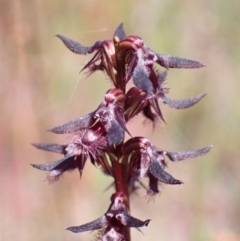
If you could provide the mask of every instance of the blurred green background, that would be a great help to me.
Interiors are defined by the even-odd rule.
[[[50,186],[45,180],[45,173],[29,167],[31,163],[45,163],[55,160],[60,156],[35,150],[30,144],[34,142],[49,142],[64,143],[67,136],[59,136],[44,131],[50,128],[66,122],[94,110],[102,100],[104,94],[111,86],[110,82],[104,74],[97,73],[88,78],[83,74],[79,74],[79,70],[92,57],[74,55],[53,35],[62,34],[78,41],[85,45],[91,45],[97,40],[110,39],[116,27],[122,22],[127,33],[141,36],[147,45],[157,52],[197,60],[206,64],[205,68],[194,70],[169,70],[166,86],[171,88],[169,97],[177,99],[191,97],[201,93],[208,94],[198,105],[186,110],[174,110],[162,106],[167,125],[162,123],[153,131],[151,125],[146,123],[140,114],[128,124],[129,130],[134,135],[145,135],[154,144],[168,151],[191,150],[214,144],[212,151],[204,157],[179,163],[169,163],[168,172],[186,184],[179,186],[161,186],[161,194],[152,202],[148,203],[143,199],[144,191],[132,197],[131,204],[132,215],[142,220],[151,219],[150,225],[146,228],[142,228],[144,235],[136,230],[132,231],[133,240],[144,241],[148,240],[155,241],[165,240],[178,241],[239,241],[240,229],[240,163],[239,159],[240,135],[240,67],[240,0],[203,0],[199,1],[181,0],[151,0],[147,1],[139,0],[104,1],[90,0],[24,0],[1,0],[0,13],[0,138],[0,240],[7,241],[93,240],[91,233],[75,234],[64,230],[70,226],[79,225],[97,218],[107,210],[112,189],[105,191],[113,180],[102,175],[100,171],[88,163],[80,181],[78,171],[68,174]]]

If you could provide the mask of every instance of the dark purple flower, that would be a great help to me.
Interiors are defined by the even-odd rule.
[[[134,137],[129,140],[124,144],[123,149],[123,156],[129,157],[129,179],[138,177],[140,178],[145,177],[149,177],[149,186],[150,190],[154,193],[158,193],[157,185],[157,180],[163,183],[168,184],[182,184],[182,181],[176,179],[169,174],[164,170],[166,166],[165,156],[167,156],[170,160],[174,162],[183,160],[193,158],[204,155],[209,152],[212,146],[210,146],[197,150],[192,151],[172,152],[164,151],[151,144],[150,141],[145,138],[141,137]]]
[[[32,166],[36,168],[44,171],[48,171],[47,180],[48,178],[49,182],[57,181],[64,172],[73,170],[78,168],[81,177],[82,171],[85,165],[87,159],[90,158],[93,164],[99,164],[101,159],[100,157],[104,148],[105,148],[107,144],[106,135],[105,131],[100,124],[96,124],[93,128],[82,131],[70,138],[68,145],[48,144],[41,143],[33,144],[36,148],[57,153],[65,155],[62,159],[50,163],[44,164],[32,164]]]
[[[158,86],[158,78],[153,67],[154,63],[156,63],[165,68],[199,68],[204,66],[204,65],[196,61],[186,59],[167,55],[158,54],[156,53],[146,46],[141,38],[137,36],[126,36],[123,29],[123,25],[120,23],[114,34],[113,40],[97,41],[93,46],[87,47],[79,43],[61,35],[57,35],[70,50],[74,53],[84,55],[96,52],[92,59],[81,70],[88,69],[91,74],[97,70],[105,71],[116,88],[119,88],[125,92],[127,82],[132,78],[135,85],[149,94],[156,94]]]
[[[122,71],[126,72],[125,73],[125,78],[126,84],[132,77],[134,83],[137,87],[151,95],[156,94],[159,85],[158,82],[158,76],[154,68],[154,62],[166,68],[199,68],[205,66],[198,62],[181,58],[165,55],[157,54],[145,45],[143,41],[140,37],[136,36],[127,36],[116,44],[117,48],[116,53],[121,66],[126,66]]]
[[[119,83],[122,81],[117,81],[116,71],[117,69],[117,61],[116,57],[115,48],[116,41],[120,41],[122,39],[126,36],[123,29],[123,24],[120,24],[116,30],[114,34],[114,40],[97,41],[93,46],[87,47],[75,41],[61,35],[57,35],[63,42],[68,49],[77,54],[85,55],[91,53],[96,52],[92,59],[85,65],[81,71],[88,69],[90,74],[98,70],[105,71],[110,78],[116,88],[121,88],[124,92],[125,88],[125,83]]]
[[[168,93],[168,89],[163,86],[165,81],[167,72],[162,72],[164,73],[159,73],[157,77],[158,81],[158,87],[157,87],[154,95],[148,94],[147,92],[140,89],[136,87],[132,87],[126,94],[125,109],[125,117],[127,121],[142,111],[145,117],[146,117],[155,123],[158,117],[164,121],[164,119],[158,103],[158,99],[165,105],[172,108],[179,109],[183,109],[188,108],[198,103],[206,94],[201,94],[197,96],[192,98],[176,100],[170,99],[166,97],[166,93]],[[155,112],[154,114],[153,109]]]
[[[104,215],[97,219],[93,221],[80,226],[73,226],[66,229],[76,233],[88,231],[92,231],[96,230],[103,229],[102,236],[101,240],[118,241],[123,240],[125,236],[125,227],[133,227],[138,229],[144,226],[148,226],[150,220],[142,221],[138,219],[131,216],[128,211],[126,207],[124,202],[125,197],[123,193],[119,192],[114,193],[111,198],[111,203],[107,211]]]
[[[114,89],[110,89],[105,95],[105,99],[99,106],[96,110],[82,117],[78,118],[63,125],[50,129],[51,132],[58,134],[64,134],[90,128],[93,125],[98,122],[100,122],[106,133],[106,137],[109,145],[117,145],[121,143],[124,139],[124,133],[125,131],[130,135],[126,127],[126,123],[124,115],[125,96],[121,90],[116,88]]]

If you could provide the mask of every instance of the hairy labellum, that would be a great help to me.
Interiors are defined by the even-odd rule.
[[[48,171],[48,175],[47,178],[50,183],[58,180],[59,178],[64,172],[74,170],[72,169],[79,168],[80,172],[80,176],[85,163],[87,157],[83,154],[82,155],[77,158],[76,158],[73,156],[67,156],[60,160],[45,164],[32,164],[32,166],[40,170],[47,171]]]
[[[87,159],[89,157],[91,158],[94,165],[94,160],[97,160],[102,154],[102,150],[106,147],[107,143],[106,138],[104,135],[104,131],[100,124],[97,124],[90,129],[89,129],[72,137],[68,145],[48,144],[34,144],[35,147],[39,149],[50,151],[62,154],[64,154],[64,158],[57,161],[46,164],[32,164],[32,166],[38,169],[50,172],[48,173],[48,179],[50,182],[58,180],[61,175],[65,172],[78,168],[81,175]]]

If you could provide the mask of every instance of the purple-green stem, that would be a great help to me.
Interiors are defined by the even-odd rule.
[[[130,214],[130,209],[129,196],[127,179],[126,170],[126,165],[118,161],[112,161],[113,173],[114,177],[114,181],[116,192],[120,192],[124,193],[125,197],[125,201],[124,203],[129,211]],[[131,240],[130,233],[130,229],[129,227],[125,227],[126,241],[130,241]]]

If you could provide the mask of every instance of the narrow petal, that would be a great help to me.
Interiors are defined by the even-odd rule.
[[[65,150],[67,146],[67,145],[52,144],[48,143],[33,143],[32,145],[38,149],[42,150],[49,151],[62,154],[65,154]]]
[[[72,164],[73,162],[73,156],[67,156],[62,159],[49,163],[45,164],[30,164],[35,168],[36,168],[40,170],[47,171],[51,171],[55,169],[64,169],[64,167],[65,167]]]
[[[131,227],[140,228],[138,227],[148,226],[148,225],[150,221],[149,219],[145,221],[142,221],[138,219],[133,217],[130,215],[125,211],[125,210],[121,212],[116,215],[116,219],[120,221],[124,226]]]
[[[86,47],[75,41],[61,35],[55,35],[59,38],[60,38],[67,48],[73,52],[77,54],[85,55],[91,52],[92,47]]]
[[[113,37],[115,37],[115,36],[119,38],[121,40],[125,38],[126,36],[125,32],[123,28],[123,23],[121,23],[117,28],[114,33]]]
[[[83,225],[79,226],[75,226],[67,228],[67,230],[71,231],[75,233],[83,232],[88,231],[92,231],[98,229],[100,229],[106,226],[108,222],[105,216],[103,216],[93,221]]]
[[[156,62],[162,66],[168,69],[169,68],[200,68],[205,66],[205,65],[199,62],[183,58],[171,56],[169,55],[164,55],[156,54],[157,59]]]
[[[177,109],[183,109],[188,108],[198,103],[206,94],[200,94],[197,96],[192,98],[184,99],[175,100],[167,98],[163,93],[161,96],[161,98],[162,102],[169,107]]]
[[[101,59],[102,54],[103,50],[101,49],[99,49],[94,55],[90,61],[80,70],[80,72],[85,71],[83,70],[87,69],[89,70],[89,74],[88,75],[92,74],[94,71],[99,70],[103,70],[103,68],[102,64],[96,64],[97,61]]]
[[[82,172],[86,162],[88,156],[87,153],[82,153],[81,155],[76,158],[76,165],[78,168],[80,176],[81,179],[82,176]]]
[[[182,184],[183,182],[174,178],[169,174],[163,170],[159,163],[155,161],[152,161],[149,168],[149,172],[156,178],[160,181],[167,184],[171,184],[173,185],[178,184]]]
[[[92,46],[88,47],[84,46],[77,42],[61,35],[56,35],[58,38],[62,40],[62,41],[68,49],[77,54],[84,55],[91,53],[95,50],[101,48],[104,42],[105,41],[98,41]]]
[[[91,113],[79,118],[73,120],[63,125],[53,128],[48,131],[50,131],[57,134],[64,134],[74,132],[83,129],[87,128],[93,124],[95,122],[94,115],[96,111],[92,112]]]
[[[174,162],[197,157],[202,156],[206,154],[211,150],[212,146],[213,145],[197,150],[191,151],[173,152],[166,152],[166,154],[170,160]]]

